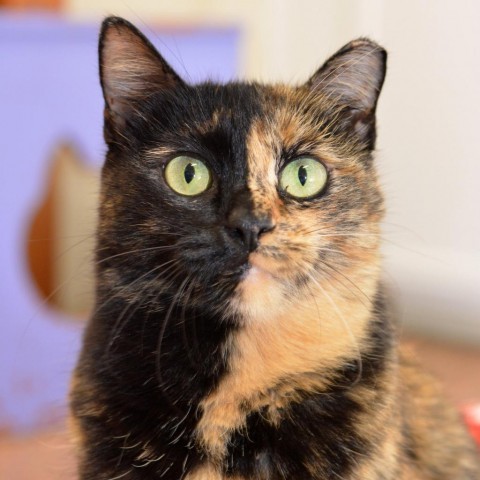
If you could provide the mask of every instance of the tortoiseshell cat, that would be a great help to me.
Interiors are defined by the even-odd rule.
[[[105,137],[109,149],[104,168],[97,255],[97,306],[86,332],[83,349],[74,378],[71,405],[80,454],[80,480],[165,480],[279,479],[463,480],[480,478],[477,453],[455,411],[444,404],[431,379],[419,373],[404,353],[399,353],[380,278],[379,223],[383,214],[382,197],[372,157],[375,141],[375,109],[385,73],[386,51],[366,38],[349,43],[327,61],[304,86],[294,87],[241,83],[188,85],[172,70],[140,32],[123,19],[109,18],[104,22],[100,40],[100,70],[105,102]]]

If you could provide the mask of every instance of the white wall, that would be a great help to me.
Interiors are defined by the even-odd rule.
[[[356,36],[370,36],[384,45],[389,51],[389,70],[379,109],[379,127],[378,160],[388,201],[389,212],[385,224],[386,252],[389,274],[404,322],[418,329],[480,343],[480,145],[480,53],[480,2],[473,0],[404,0],[400,2],[373,0],[247,0],[242,2],[231,0],[68,0],[68,11],[73,17],[96,18],[110,14],[123,15],[141,27],[145,23],[172,25],[205,23],[211,25],[237,24],[243,29],[242,68],[246,77],[266,80],[299,81],[307,78],[325,57]]]
[[[384,10],[382,40],[390,51],[389,75],[380,109],[380,156],[389,209],[385,231],[396,232],[386,237],[406,248],[386,244],[391,272],[397,282],[405,322],[414,324],[419,329],[440,335],[480,342],[480,153],[478,146],[480,102],[480,3],[473,1],[408,1],[390,2]]]

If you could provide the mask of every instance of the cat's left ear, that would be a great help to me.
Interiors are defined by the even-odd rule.
[[[366,39],[358,39],[347,44],[331,57],[324,64],[310,79],[307,83],[308,88],[318,93],[320,97],[328,97],[341,107],[339,112],[343,124],[359,136],[369,149],[373,149],[375,142],[375,112],[378,99],[385,78],[387,54],[385,50],[373,41]]]
[[[184,84],[184,82],[161,56],[145,36],[129,22],[119,17],[108,17],[103,22],[100,35],[99,48],[100,76],[106,107],[106,120],[112,122],[116,130],[121,129],[129,115],[134,110],[137,103],[155,93],[172,89]]]

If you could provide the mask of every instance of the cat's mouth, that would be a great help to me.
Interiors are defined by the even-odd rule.
[[[241,278],[243,281],[262,282],[262,281],[278,279],[268,262],[263,256],[253,251],[249,256],[247,261],[244,267],[244,271]]]

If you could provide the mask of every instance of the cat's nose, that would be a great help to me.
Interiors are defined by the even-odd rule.
[[[231,237],[245,246],[250,253],[258,247],[260,236],[274,229],[275,228],[275,224],[270,216],[266,214],[256,214],[247,207],[238,204],[230,213],[227,220],[227,229]]]

